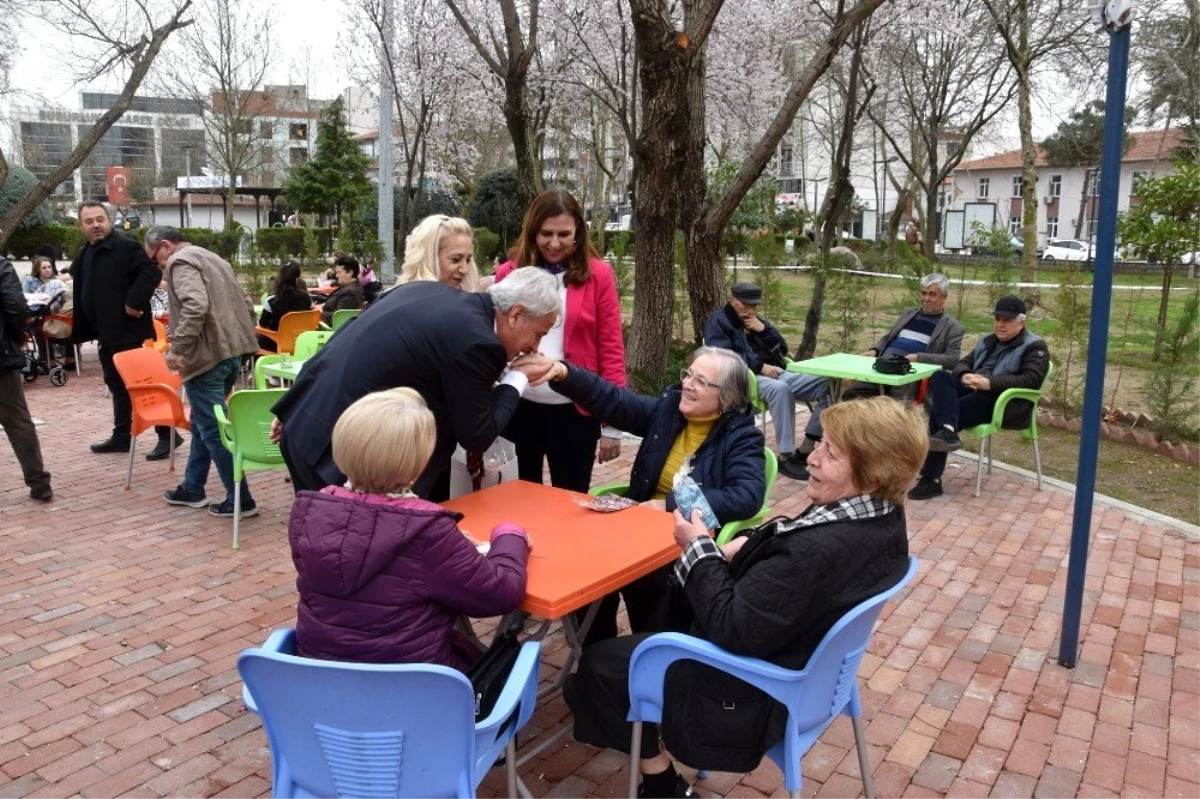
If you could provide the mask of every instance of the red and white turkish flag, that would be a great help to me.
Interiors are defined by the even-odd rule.
[[[131,168],[124,166],[111,166],[106,168],[107,193],[109,202],[118,206],[127,206],[130,202],[128,194],[128,186],[131,176]]]

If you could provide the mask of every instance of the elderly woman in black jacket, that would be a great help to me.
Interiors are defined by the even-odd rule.
[[[669,511],[676,508],[671,481],[688,455],[692,460],[692,478],[698,483],[720,524],[752,517],[761,507],[765,490],[765,461],[763,435],[755,426],[749,403],[749,372],[744,360],[730,350],[702,346],[694,354],[690,366],[681,372],[681,383],[667,388],[659,397],[641,396],[611,384],[591,372],[565,362],[548,362],[535,354],[515,360],[513,367],[525,372],[536,384],[548,379],[551,387],[612,427],[643,437],[631,471],[628,499],[659,504]],[[668,569],[653,573],[621,590],[634,632],[660,631],[666,627],[669,607]],[[604,598],[584,642],[588,644],[617,636],[617,593]]]
[[[684,552],[673,568],[694,615],[689,632],[733,653],[763,659],[792,670],[803,668],[825,634],[850,608],[898,583],[907,570],[908,543],[903,506],[906,490],[924,458],[928,443],[924,414],[885,396],[834,405],[824,415],[825,438],[809,458],[811,477],[806,490],[813,504],[797,518],[775,521],[719,548],[697,517],[687,521],[676,511],[675,537]],[[727,771],[752,771],[767,750],[782,737],[786,715],[784,708],[759,690],[724,673],[693,661],[682,661],[666,673],[662,738],[647,724],[641,750],[642,796],[664,797],[692,795],[661,746],[693,767]],[[585,650],[578,673],[568,680],[565,697],[575,714],[575,737],[582,742],[628,751],[630,743],[628,668],[631,654],[646,636],[634,635],[606,641]]]

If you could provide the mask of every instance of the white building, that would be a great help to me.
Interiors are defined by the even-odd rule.
[[[1020,235],[1023,203],[1022,159],[1020,149],[961,163],[943,189],[939,204],[947,221],[943,227],[947,236],[954,236],[953,212],[964,212],[964,218],[1006,227],[1012,233]],[[1098,169],[1056,166],[1048,163],[1044,152],[1039,148],[1036,164],[1038,175],[1038,201],[1037,228],[1039,244],[1044,245],[1048,238],[1078,238],[1094,242],[1099,206]],[[1169,174],[1174,171],[1173,150],[1184,139],[1180,130],[1132,132],[1133,144],[1122,160],[1119,182],[1118,211],[1127,210],[1138,202],[1133,189],[1136,177]],[[969,240],[970,230],[967,226],[965,236]]]

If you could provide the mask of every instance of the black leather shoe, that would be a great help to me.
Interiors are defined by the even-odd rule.
[[[797,458],[795,455],[779,459],[778,466],[778,472],[790,478],[802,481],[807,481],[810,475],[806,463],[806,458]]]
[[[106,440],[90,445],[91,451],[95,453],[106,453],[117,452],[128,453],[131,443],[129,437],[122,437],[115,435]]]
[[[907,493],[907,497],[912,500],[925,500],[944,495],[944,491],[940,480],[931,478],[920,478],[917,484]]]
[[[33,499],[44,502],[50,501],[53,497],[53,492],[50,485],[33,488],[30,491],[30,497]]]
[[[170,453],[170,439],[160,439],[154,448],[146,454],[145,458],[149,461],[155,461],[167,459]],[[174,433],[176,450],[185,441],[177,432]]]

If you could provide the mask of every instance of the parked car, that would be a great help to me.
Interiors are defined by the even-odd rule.
[[[1095,247],[1085,242],[1071,239],[1050,239],[1041,257],[1047,260],[1082,261],[1095,260]]]

